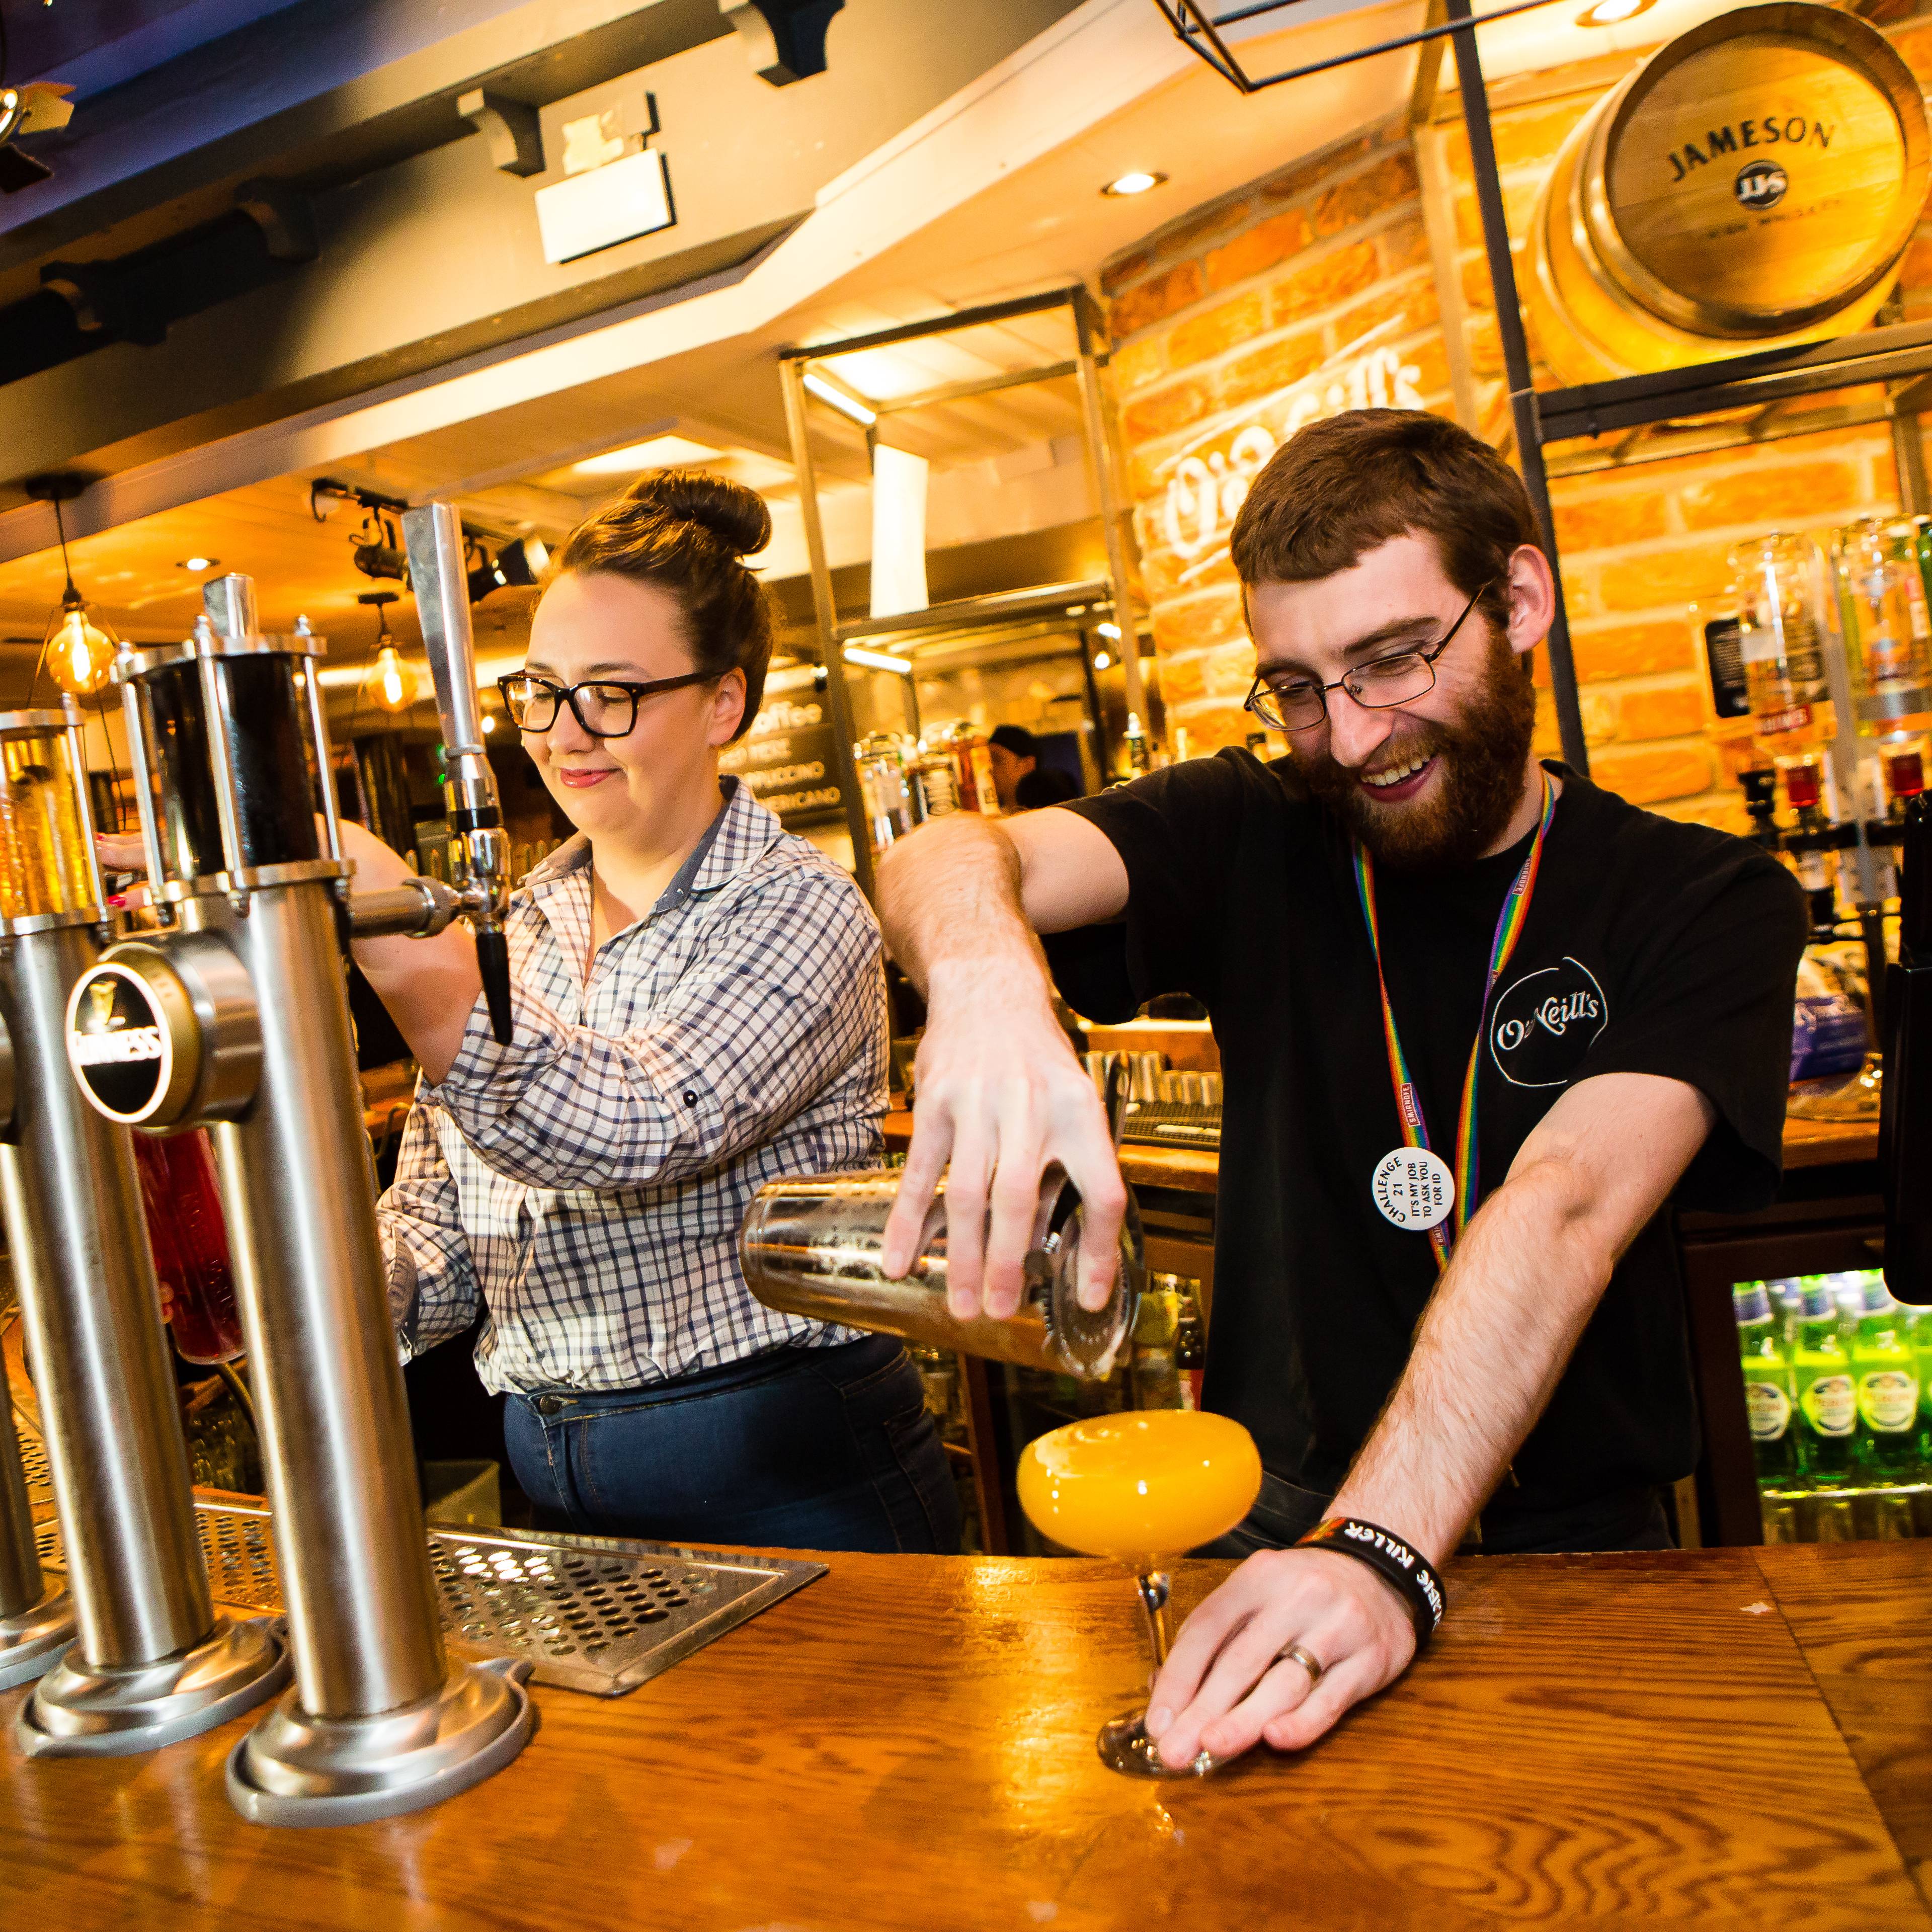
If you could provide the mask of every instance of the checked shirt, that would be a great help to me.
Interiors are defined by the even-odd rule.
[[[728,802],[649,916],[606,941],[585,975],[592,913],[589,842],[580,834],[536,867],[513,897],[507,928],[515,1009],[513,1044],[496,1045],[480,1000],[457,1059],[439,1087],[420,1086],[391,1186],[378,1207],[393,1308],[406,1358],[462,1330],[486,1310],[476,1361],[486,1387],[515,1393],[620,1390],[717,1366],[786,1344],[825,1346],[851,1339],[851,1331],[767,1310],[749,1294],[736,1258],[738,1231],[754,1191],[770,1178],[874,1164],[881,1149],[886,1046],[880,939],[873,915],[850,877],[727,777]]]

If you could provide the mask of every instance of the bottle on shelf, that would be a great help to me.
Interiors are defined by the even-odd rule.
[[[1175,1358],[1180,1374],[1184,1407],[1200,1408],[1205,1357],[1205,1330],[1199,1301],[1200,1282],[1190,1277],[1180,1280],[1180,1296]]]
[[[1822,1276],[1803,1277],[1802,1311],[1791,1359],[1798,1412],[1799,1463],[1807,1480],[1815,1488],[1838,1488],[1855,1480],[1859,1460],[1859,1423],[1855,1375],[1846,1329],[1829,1279]]]
[[[1822,804],[1823,767],[1820,759],[1814,757],[1797,759],[1782,766],[1786,800],[1794,814],[1795,824],[1782,835],[1782,843],[1807,897],[1814,931],[1834,926],[1838,918],[1836,870],[1832,858],[1838,844],[1838,829],[1832,825]]]
[[[1766,1284],[1762,1282],[1741,1285],[1733,1291],[1748,1420],[1759,1484],[1764,1489],[1792,1488],[1799,1480],[1796,1390],[1792,1367],[1778,1318],[1772,1307]]]
[[[1815,610],[1817,563],[1809,540],[1775,532],[1733,550],[1730,560],[1738,592],[1739,646],[1756,740],[1766,750],[1786,752],[1831,737],[1835,724],[1826,715],[1828,700]]]
[[[1906,811],[1912,800],[1924,790],[1924,756],[1922,748],[1916,744],[1883,748],[1880,760],[1882,801],[1879,801],[1883,815],[1868,820],[1865,838],[1879,863],[1878,896],[1881,902],[1898,896],[1896,857]]]
[[[1861,1426],[1859,1444],[1864,1468],[1874,1480],[1887,1484],[1918,1480],[1924,1467],[1918,1439],[1918,1367],[1904,1312],[1888,1293],[1882,1274],[1874,1270],[1849,1276],[1858,1294],[1858,1322],[1851,1343]]]
[[[1840,532],[1838,543],[1840,598],[1854,706],[1862,730],[1882,730],[1932,708],[1932,620],[1928,620],[1925,574],[1927,532],[1923,520],[1865,518]]]
[[[1124,736],[1124,751],[1130,776],[1138,776],[1152,770],[1151,747],[1138,712],[1128,712]]]

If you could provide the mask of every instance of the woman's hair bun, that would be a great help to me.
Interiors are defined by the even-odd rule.
[[[736,556],[746,556],[764,549],[771,540],[772,522],[766,506],[754,492],[741,484],[702,470],[671,468],[645,473],[631,485],[623,500],[625,508],[660,514],[669,520],[697,524],[718,537]]]

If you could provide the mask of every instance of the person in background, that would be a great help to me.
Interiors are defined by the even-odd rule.
[[[378,1208],[394,1316],[406,1356],[484,1320],[475,1356],[485,1386],[507,1393],[506,1437],[516,1479],[534,1502],[580,1531],[661,1540],[892,1551],[956,1549],[958,1501],[916,1372],[901,1343],[766,1310],[749,1294],[736,1260],[736,1236],[754,1192],[772,1178],[870,1164],[880,1154],[886,1047],[880,934],[852,878],[779,823],[718,760],[756,714],[772,643],[768,600],[741,560],[770,540],[769,514],[752,492],[700,472],[659,471],[578,527],[556,554],[532,620],[526,665],[500,685],[524,748],[578,833],[534,869],[512,897],[507,928],[514,987],[514,1042],[497,1045],[482,1004],[473,942],[460,925],[433,938],[363,940],[356,956],[422,1066],[394,1184]],[[411,869],[359,826],[344,826],[361,890],[391,886]]]
[[[1052,1016],[1046,966],[1081,1012],[1107,1020],[1174,991],[1206,1005],[1226,1082],[1204,1405],[1246,1425],[1264,1463],[1257,1508],[1216,1553],[1247,1558],[1188,1618],[1154,1688],[1146,1724],[1168,1762],[1307,1744],[1405,1670],[1441,1607],[1432,1566],[1465,1543],[1485,1552],[1654,1549],[1670,1540],[1661,1492],[1693,1468],[1700,1442],[1684,1303],[1666,1202],[1735,1213],[1768,1204],[1780,1174],[1794,976],[1807,929],[1798,886],[1774,859],[1729,834],[1640,810],[1534,752],[1531,655],[1552,621],[1554,584],[1521,480],[1496,452],[1441,417],[1385,410],[1347,412],[1300,430],[1252,479],[1230,543],[1258,661],[1247,706],[1292,748],[1270,764],[1241,749],[1183,761],[1072,806],[995,822],[956,814],[895,844],[880,868],[880,908],[892,951],[928,1000],[913,1140],[884,1256],[889,1270],[910,1260],[926,1203],[949,1159],[950,1289],[958,1316],[1013,1310],[1040,1174],[1058,1162],[1085,1200],[1082,1298],[1106,1286],[1126,1196],[1098,1096]]]
[[[1006,813],[1028,811],[1066,801],[1080,795],[1078,786],[1064,772],[1040,763],[1039,741],[1033,733],[1018,725],[1002,724],[990,734],[988,752],[1000,809]]]

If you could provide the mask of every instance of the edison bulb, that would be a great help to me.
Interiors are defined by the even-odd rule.
[[[83,609],[77,604],[68,606],[47,647],[48,669],[56,685],[67,694],[77,698],[93,695],[106,682],[116,652],[115,644],[106,634],[87,620]]]
[[[362,687],[364,697],[392,712],[406,711],[416,701],[419,686],[416,672],[401,658],[394,644],[386,644],[378,652]]]

